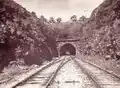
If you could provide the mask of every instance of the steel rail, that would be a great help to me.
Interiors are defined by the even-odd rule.
[[[102,88],[96,80],[92,75],[92,74],[89,73],[80,63],[75,60],[75,58],[73,59],[72,57],[72,59],[78,66],[82,71],[85,75],[86,74],[89,79],[93,81],[93,82],[97,88]]]
[[[56,60],[53,62],[47,65],[34,73],[28,77],[21,81],[11,87],[12,88],[16,88],[16,87],[30,79],[32,77],[36,75],[40,72],[46,69],[54,64],[58,63],[64,59],[64,58],[61,60]],[[61,57],[60,56],[60,58],[61,58]]]
[[[49,87],[53,82],[61,68],[69,61],[71,60],[69,59],[66,61],[62,61],[60,65],[58,67],[53,75],[51,76],[46,85],[45,88],[49,88]],[[66,58],[65,57],[65,59],[66,59]]]
[[[120,77],[115,74],[108,71],[104,69],[103,69],[96,65],[86,61],[82,59],[83,62],[87,63],[92,66],[97,68],[107,73],[108,74],[109,74],[120,80]]]

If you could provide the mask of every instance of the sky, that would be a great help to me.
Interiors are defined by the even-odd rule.
[[[88,17],[90,16],[92,11],[101,3],[104,1],[102,0],[13,0],[15,1],[19,4],[23,6],[25,8],[31,12],[33,11],[36,12],[36,13],[39,18],[42,14],[43,15],[48,19],[51,17],[55,17],[55,18],[59,17],[63,17],[61,18],[66,21],[69,20],[72,15],[77,15],[77,17],[80,17],[84,15],[84,16]]]

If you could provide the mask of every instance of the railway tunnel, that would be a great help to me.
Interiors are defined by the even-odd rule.
[[[76,50],[75,46],[69,43],[65,44],[64,45],[60,47],[60,52],[59,50],[60,56],[67,55],[76,55]]]

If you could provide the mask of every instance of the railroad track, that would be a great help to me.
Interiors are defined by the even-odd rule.
[[[14,88],[47,88],[120,88],[120,78],[98,67],[92,64],[81,59],[79,59],[74,56],[66,56],[62,58],[60,57],[59,59],[61,60],[53,61],[53,63],[49,64],[42,69],[36,72],[29,77],[24,80],[13,86],[11,87]]]
[[[89,78],[92,79],[95,84],[97,88],[120,88],[120,77],[116,76],[116,75],[109,72],[95,65],[85,61],[82,59],[76,59],[78,58],[74,59],[75,63],[83,70],[86,75],[88,75]]]
[[[80,68],[82,70],[84,74],[86,74],[89,79],[90,81],[91,79],[96,87],[97,88],[101,88],[100,84],[99,84],[95,78],[83,67],[76,59],[75,61],[75,57],[74,59],[71,60],[74,60],[74,61],[77,65],[79,70]]]
[[[86,61],[82,59],[83,62],[87,63],[92,66],[101,70],[108,74],[112,75],[116,78],[120,80],[120,77],[115,74],[108,71],[104,69],[103,69],[96,65]]]
[[[52,63],[48,65],[42,69],[36,72],[26,79],[13,86],[12,88],[33,88],[33,85],[35,88],[34,83],[36,85],[37,83],[38,88],[49,88],[49,87],[52,83],[54,79],[57,75],[57,74],[59,71],[63,66],[63,65],[67,63],[70,59],[67,59],[70,57],[68,56],[69,57],[64,57],[63,59]]]
[[[76,61],[74,56],[70,56],[71,61],[70,59],[69,63],[65,64],[64,68],[61,69],[61,71],[59,71],[59,75],[57,75],[56,79],[54,79],[51,86],[47,88],[101,88],[99,84],[97,83],[95,79],[91,77],[91,75],[86,71],[88,70],[86,70]],[[78,70],[79,69],[81,70]]]
[[[69,58],[67,61],[63,61],[58,67],[55,72],[51,77],[47,83],[46,87],[44,88],[49,88],[49,87],[53,82],[55,78],[56,77],[59,70],[69,61],[71,60]]]

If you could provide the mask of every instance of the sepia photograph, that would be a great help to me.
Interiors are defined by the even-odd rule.
[[[0,88],[120,88],[120,0],[0,0]]]

